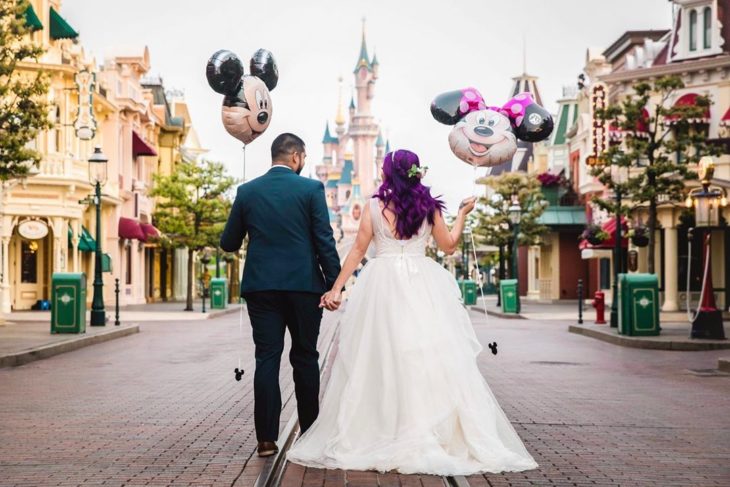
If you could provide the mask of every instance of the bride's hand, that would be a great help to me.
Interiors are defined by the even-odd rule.
[[[477,198],[473,196],[468,198],[467,198],[462,201],[459,207],[459,214],[463,215],[464,217],[470,213],[474,209],[477,199]]]
[[[323,307],[329,311],[333,311],[338,309],[341,303],[341,292],[331,290],[322,296],[320,303],[320,307]]]

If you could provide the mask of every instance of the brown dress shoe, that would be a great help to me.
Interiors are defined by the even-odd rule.
[[[275,454],[279,451],[277,446],[275,442],[269,441],[262,441],[258,443],[258,455],[261,457],[265,457],[270,456]]]

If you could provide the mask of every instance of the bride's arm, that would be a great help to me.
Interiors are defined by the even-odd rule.
[[[459,240],[464,228],[466,217],[474,207],[476,198],[469,198],[463,201],[459,210],[454,225],[450,231],[441,212],[437,210],[434,216],[434,223],[432,231],[432,235],[438,246],[442,251],[449,255],[453,254],[458,247]]]
[[[366,211],[363,211],[362,218],[355,241],[343,264],[342,268],[330,292],[326,293],[322,298],[320,306],[329,309],[336,309],[336,306],[331,306],[333,302],[338,304],[341,300],[341,291],[345,284],[362,260],[373,237],[373,233],[372,220],[370,214],[370,205],[368,205]]]

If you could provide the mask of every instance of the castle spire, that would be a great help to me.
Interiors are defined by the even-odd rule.
[[[329,128],[329,124],[327,121],[325,131],[322,142],[324,144],[332,144],[332,143],[336,144],[338,141],[337,137],[332,136]]]
[[[343,79],[341,75],[338,79],[339,85],[339,89],[337,107],[337,113],[335,122],[338,126],[344,124],[345,120],[342,105],[342,87]]]
[[[362,37],[360,53],[356,66],[354,70],[355,74],[361,67],[366,67],[370,72],[371,68],[371,65],[367,50],[366,39],[366,33],[365,28],[366,20],[364,16],[362,19],[363,26],[362,27]]]

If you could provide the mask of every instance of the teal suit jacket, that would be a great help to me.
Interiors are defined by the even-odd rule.
[[[340,263],[330,222],[323,184],[319,181],[299,176],[288,167],[275,166],[262,176],[240,185],[228,219],[220,240],[220,248],[227,252],[239,251],[246,234],[249,239],[240,293],[260,291],[297,291],[321,294],[331,289],[340,271]]]

